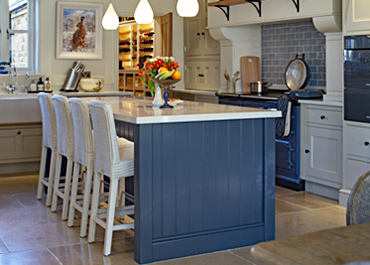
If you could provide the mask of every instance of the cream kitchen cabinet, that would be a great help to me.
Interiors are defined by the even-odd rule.
[[[186,18],[184,20],[184,27],[185,37],[184,35],[185,43],[184,48],[185,56],[209,56],[216,55],[216,56],[220,54],[220,46],[219,42],[213,39],[210,35],[209,31],[206,29],[207,25],[207,0],[199,0],[200,9],[198,14],[196,17]]]
[[[370,170],[370,125],[365,123],[351,122],[344,121],[344,126],[344,169],[342,190],[341,188],[340,193],[340,198],[339,203],[342,205],[346,205],[350,192],[353,186],[361,175],[365,173]]]
[[[206,29],[207,25],[207,0],[199,0],[200,8],[198,15],[195,17],[184,19],[184,40],[185,78],[185,88],[188,89],[205,90],[218,91],[220,84],[220,43],[212,38],[208,30]]]
[[[314,193],[334,199],[339,199],[339,190],[342,186],[342,110],[341,106],[334,106],[311,104],[302,104],[301,137],[301,178],[306,181],[306,191]]]
[[[370,9],[370,0],[343,0],[343,15],[344,29],[344,33],[347,33],[359,31],[366,31],[370,32],[370,15],[369,11]]]
[[[219,83],[219,78],[216,77],[220,75],[219,61],[209,62],[202,62],[196,61],[194,62],[187,62],[185,69],[185,78],[187,86],[185,87],[189,88],[203,90],[217,90]]]
[[[3,173],[10,173],[22,171],[33,171],[38,170],[38,164],[40,160],[42,139],[42,130],[41,125],[16,125],[12,126],[6,126],[0,127],[0,171]]]

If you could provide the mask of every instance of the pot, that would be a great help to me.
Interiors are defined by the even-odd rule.
[[[268,91],[268,87],[269,87],[273,84],[271,84],[267,82],[257,81],[258,82],[254,82],[250,83],[251,93],[254,94],[259,94],[266,93]]]

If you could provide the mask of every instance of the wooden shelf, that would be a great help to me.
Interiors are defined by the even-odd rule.
[[[217,5],[226,6],[231,6],[235,5],[244,4],[250,1],[244,0],[220,0],[222,1],[213,2],[208,4],[208,6],[219,6]],[[263,0],[254,0],[251,2],[260,2]]]
[[[208,4],[208,6],[212,7],[216,7],[223,11],[227,19],[227,21],[229,21],[230,15],[230,6],[238,5],[248,3],[252,4],[256,9],[260,18],[262,15],[262,1],[264,0],[220,0],[222,1],[213,2]],[[300,10],[300,0],[292,0],[292,1],[296,8],[298,13]]]
[[[227,19],[227,21],[229,21],[230,15],[230,6],[238,5],[248,3],[252,4],[256,9],[260,18],[262,15],[262,0],[221,0],[221,1],[210,3],[207,5],[211,7],[216,7],[223,11]]]

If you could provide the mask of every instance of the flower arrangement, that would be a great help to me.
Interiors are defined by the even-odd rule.
[[[180,67],[179,63],[175,61],[176,60],[172,57],[163,57],[159,56],[155,58],[149,58],[145,61],[144,65],[143,70],[140,71],[138,75],[144,83],[145,84],[147,84],[152,96],[153,96],[155,88],[155,83],[150,79],[155,79],[156,76],[160,73],[166,71],[170,71],[175,70],[175,71],[171,76],[170,78],[176,79],[180,79],[181,78],[181,74],[177,71],[176,70]]]

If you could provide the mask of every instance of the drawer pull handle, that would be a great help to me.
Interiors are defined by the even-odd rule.
[[[20,135],[21,133],[21,131],[18,131],[17,134]]]
[[[305,152],[307,155],[310,151],[306,149]]]
[[[322,120],[326,118],[325,116],[322,116],[320,117]]]
[[[370,143],[367,141],[363,144],[365,144],[365,146],[369,146]]]

